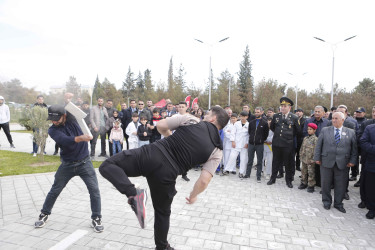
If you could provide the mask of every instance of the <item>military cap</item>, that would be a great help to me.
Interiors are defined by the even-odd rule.
[[[358,113],[366,112],[365,108],[363,107],[358,107],[358,109],[354,112],[360,112]]]
[[[283,105],[288,105],[293,106],[294,104],[292,100],[287,97],[283,97],[281,98],[280,99],[280,104]]]

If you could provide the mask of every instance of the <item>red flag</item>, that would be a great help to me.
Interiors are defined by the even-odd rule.
[[[187,107],[191,106],[190,105],[191,96],[190,95],[185,98],[185,102],[187,103]]]
[[[196,104],[198,103],[198,97],[196,97],[193,101],[191,107],[195,106],[193,105]]]

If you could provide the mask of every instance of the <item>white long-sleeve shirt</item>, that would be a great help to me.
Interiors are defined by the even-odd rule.
[[[237,121],[234,125],[232,131],[231,130],[230,141],[233,142],[233,140],[236,144],[236,149],[240,149],[244,148],[245,145],[248,144],[249,139],[248,128],[249,124],[250,123],[246,122],[243,127],[241,121]]]
[[[10,113],[8,105],[7,106],[4,102],[1,106],[0,104],[0,124],[2,124],[6,123],[10,121]]]
[[[234,125],[235,124],[230,123],[230,120],[229,123],[225,126],[223,130],[224,134],[223,149],[231,149],[232,147],[232,143],[230,139],[231,137],[231,132],[234,128],[233,129]]]
[[[128,141],[131,142],[138,142],[137,129],[137,128],[140,124],[139,121],[137,127],[135,125],[133,121],[129,123],[127,127],[125,133],[129,136]],[[133,134],[133,132],[136,132],[136,134]]]

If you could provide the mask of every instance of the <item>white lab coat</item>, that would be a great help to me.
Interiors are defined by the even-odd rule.
[[[240,155],[240,169],[239,173],[243,175],[247,174],[246,173],[246,169],[248,161],[248,149],[243,147],[247,144],[248,144],[249,137],[248,130],[249,123],[247,121],[243,127],[241,121],[237,121],[234,125],[231,132],[230,133],[230,141],[236,143],[236,147],[235,148],[231,148],[231,152],[226,167],[225,165],[224,171],[236,171],[236,160],[238,156],[239,153]]]
[[[267,175],[271,175],[272,173],[272,164],[273,156],[272,149],[272,145],[273,144],[269,145],[265,143],[264,142],[264,146],[263,165],[263,170]],[[275,134],[270,130],[267,138],[265,142],[270,142],[272,143],[273,135]]]
[[[223,149],[223,160],[224,166],[226,166],[228,162],[230,154],[232,147],[232,143],[230,139],[231,133],[232,129],[233,131],[234,124],[230,123],[230,120],[226,126],[225,126],[223,130],[224,134]]]
[[[129,136],[128,141],[129,145],[129,149],[139,148],[138,147],[138,137],[136,133],[134,136],[133,132],[137,132],[137,128],[139,125],[140,127],[140,123],[138,121],[138,126],[136,127],[133,121],[131,121],[128,125],[125,132]]]

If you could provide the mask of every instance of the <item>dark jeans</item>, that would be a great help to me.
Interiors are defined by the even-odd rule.
[[[108,142],[109,146],[109,153],[111,157],[113,154],[113,145],[109,140],[111,132],[112,129],[109,129],[109,131],[107,131]]]
[[[95,152],[95,149],[98,137],[100,134],[101,140],[101,154],[106,154],[106,133],[104,127],[97,132],[92,129],[92,132],[93,138],[90,142],[91,146],[91,152]]]
[[[248,144],[248,160],[246,172],[246,176],[250,176],[253,164],[254,159],[254,155],[256,152],[257,158],[257,165],[256,163],[257,170],[256,177],[259,178],[261,177],[262,167],[263,156],[264,150],[264,146],[263,144],[257,145]]]
[[[157,249],[165,249],[168,244],[167,237],[169,229],[171,209],[171,204],[176,193],[175,185],[178,172],[172,166],[168,164],[168,161],[161,152],[153,143],[136,149],[123,151],[111,157],[103,162],[99,169],[101,175],[113,184],[119,192],[126,195],[127,197],[136,195],[136,190],[133,184],[130,182],[129,177],[133,177],[142,176],[146,177],[150,190],[155,213],[154,230],[154,236]]]
[[[7,138],[9,143],[12,144],[13,142],[12,137],[10,133],[9,122],[1,124],[0,125],[0,132],[2,127],[3,129],[5,134]]]
[[[293,176],[293,171],[295,171],[295,167],[293,163],[294,151],[293,146],[287,147],[282,147],[272,146],[273,155],[271,180],[275,180],[277,175],[277,174],[282,167],[283,163],[285,166],[285,174],[286,172],[285,178],[286,182],[292,182]]]
[[[98,182],[94,168],[88,156],[85,159],[78,162],[71,163],[63,162],[59,167],[55,175],[55,179],[51,189],[48,194],[42,208],[41,212],[48,215],[50,214],[56,200],[61,192],[67,184],[71,178],[75,176],[79,176],[85,183],[89,192],[90,196],[91,209],[92,213],[91,218],[94,219],[98,217],[101,218],[101,204],[100,191],[98,186]]]

